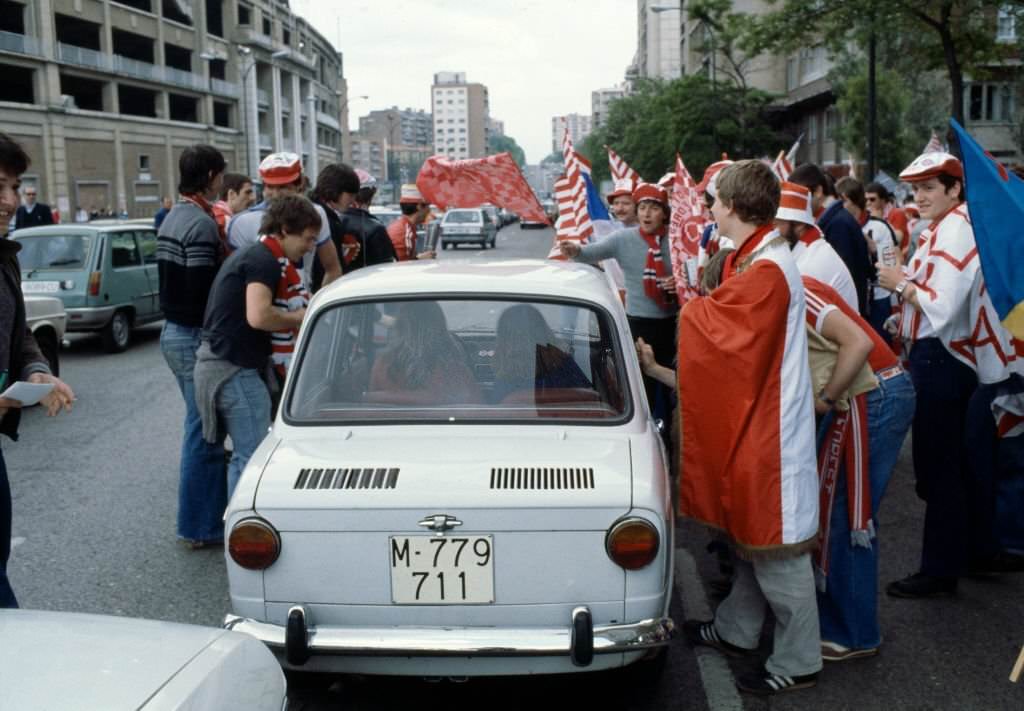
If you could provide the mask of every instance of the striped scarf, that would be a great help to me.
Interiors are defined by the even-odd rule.
[[[286,311],[294,311],[307,306],[310,296],[295,265],[284,253],[279,241],[273,236],[265,235],[260,238],[260,242],[269,249],[281,266],[281,274],[273,300],[273,305]],[[283,378],[291,361],[295,345],[298,328],[271,333],[272,349],[272,361],[277,374]]]
[[[675,295],[661,288],[658,281],[669,277],[670,273],[662,254],[660,240],[667,232],[664,226],[655,234],[647,234],[643,229],[639,228],[640,237],[645,241],[648,247],[647,256],[642,278],[644,287],[645,295],[653,301],[661,308],[667,310],[675,304]]]
[[[814,555],[818,588],[824,592],[830,561],[829,539],[835,492],[841,465],[845,462],[849,520],[851,535],[850,545],[870,548],[874,532],[871,516],[871,498],[868,455],[867,396],[862,394],[849,398],[850,408],[847,412],[836,412],[822,444],[818,457],[820,521],[818,535],[818,548]]]

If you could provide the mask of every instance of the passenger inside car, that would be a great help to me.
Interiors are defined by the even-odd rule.
[[[579,388],[592,388],[591,383],[572,357],[557,345],[557,340],[552,330],[538,309],[532,305],[523,303],[509,306],[502,313],[497,322],[494,361],[495,382],[491,395],[493,402],[500,403],[510,396],[521,391],[537,392],[554,389]]]
[[[388,347],[375,359],[370,378],[370,388],[366,399],[381,402],[435,404],[466,403],[479,403],[481,399],[480,389],[466,363],[464,351],[457,340],[448,330],[444,312],[435,301],[403,302],[398,308]]]

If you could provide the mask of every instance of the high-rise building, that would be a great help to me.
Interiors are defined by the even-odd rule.
[[[478,158],[487,156],[489,133],[489,99],[487,86],[477,83],[468,83],[464,72],[439,72],[434,75],[434,80],[431,90],[431,103],[434,120],[434,145],[436,153],[457,159]]]
[[[592,130],[595,130],[604,126],[607,119],[608,110],[611,103],[626,96],[627,90],[623,84],[618,86],[596,90],[592,92],[592,112],[591,116]]]
[[[423,163],[433,152],[432,116],[428,112],[409,108],[400,109],[396,106],[388,109],[375,110],[359,118],[359,131],[352,140],[362,142],[372,150],[372,146],[382,147],[384,151],[385,175],[370,169],[368,163],[370,156],[364,152],[358,159],[354,151],[352,158],[356,165],[367,170],[380,179],[398,183],[414,181]]]
[[[552,151],[561,153],[563,140],[566,128],[568,128],[569,135],[574,144],[578,144],[592,132],[593,127],[591,115],[571,113],[566,115],[552,117],[551,121],[552,127]]]
[[[679,78],[682,72],[681,50],[680,45],[683,20],[683,2],[677,0],[674,4],[659,0],[637,0],[637,14],[638,48],[634,63],[636,72],[640,78],[657,78],[669,80]]]
[[[162,196],[176,193],[178,157],[185,146],[198,143],[212,144],[224,153],[230,169],[255,176],[260,159],[271,151],[288,150],[302,155],[306,171],[315,175],[320,165],[341,158],[344,83],[342,57],[310,24],[279,0],[207,0],[203,3],[160,0],[3,0],[0,4],[0,69],[6,78],[0,86],[0,129],[21,141],[34,161],[25,182],[37,184],[41,196],[60,210],[62,219],[69,219],[79,206],[87,210],[107,208],[139,217],[153,215]]]

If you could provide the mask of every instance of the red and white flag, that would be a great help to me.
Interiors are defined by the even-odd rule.
[[[782,181],[788,180],[795,167],[797,153],[802,140],[803,134],[800,134],[788,152],[784,153],[781,149],[771,167],[776,176]]]
[[[936,152],[946,152],[946,149],[935,130],[932,130],[931,137],[925,147],[923,152],[924,154]]]
[[[429,157],[419,171],[416,184],[425,201],[443,208],[454,207],[476,207],[488,203],[506,209],[527,220],[548,223],[548,219],[534,192],[529,186],[512,156],[507,152],[479,159],[451,160],[439,155]]]
[[[699,293],[697,274],[697,261],[701,235],[706,222],[704,215],[703,203],[698,187],[677,153],[672,195],[670,200],[671,218],[669,231],[672,268],[680,307]]]
[[[609,146],[605,146],[608,155],[610,170],[613,182],[617,183],[620,181],[628,180],[635,185],[643,181],[638,172],[633,169]]]
[[[563,259],[557,244],[564,240],[572,240],[585,244],[593,234],[593,226],[591,222],[587,205],[587,189],[584,174],[590,175],[591,165],[585,158],[576,152],[567,127],[563,137],[563,156],[565,173],[555,184],[555,197],[559,212],[555,238],[549,258]]]

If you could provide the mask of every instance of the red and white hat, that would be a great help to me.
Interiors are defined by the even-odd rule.
[[[699,191],[709,194],[713,197],[717,194],[716,185],[717,175],[726,167],[734,163],[734,161],[723,159],[708,166],[701,181],[697,186]]]
[[[944,174],[963,179],[963,167],[961,161],[951,154],[943,152],[932,152],[923,154],[916,159],[900,173],[899,180],[907,182],[918,182]]]
[[[418,205],[425,202],[424,199],[415,184],[403,184],[401,187],[401,192],[399,202],[399,204],[411,204]]]
[[[675,179],[675,172],[668,172],[661,177],[658,182],[658,185],[668,190],[669,188],[673,186]]]
[[[360,183],[360,189],[369,188],[376,188],[377,184],[376,178],[361,168],[356,168],[355,171]]]
[[[784,181],[781,184],[781,194],[779,206],[775,219],[799,222],[810,225],[815,225],[812,209],[811,193],[809,189],[801,185]]]
[[[618,197],[627,196],[631,196],[636,186],[632,180],[627,178],[614,181],[613,189],[606,196],[609,201],[613,200]]]
[[[265,185],[287,185],[293,183],[301,177],[302,173],[301,160],[297,154],[289,152],[271,153],[263,159],[259,166],[260,177]]]
[[[632,193],[633,201],[638,204],[644,200],[649,200],[657,202],[666,207],[669,205],[667,192],[663,187],[653,184],[641,182]]]

